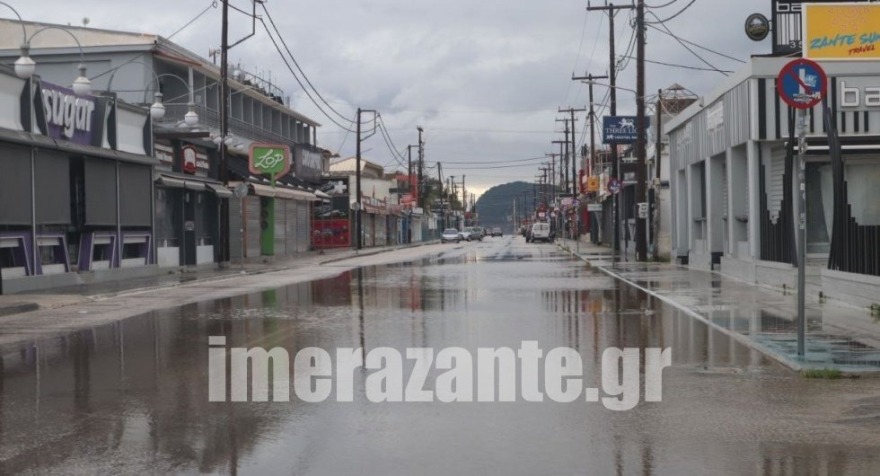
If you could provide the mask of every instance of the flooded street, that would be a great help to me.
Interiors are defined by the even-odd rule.
[[[337,277],[159,311],[60,336],[4,348],[0,384],[0,473],[180,473],[357,475],[366,474],[735,474],[877,474],[880,469],[880,379],[811,380],[802,377],[689,316],[572,258],[553,245],[525,244],[521,236],[444,246],[442,253],[408,262],[342,270]],[[600,388],[602,355],[606,348],[672,347],[672,366],[663,371],[663,402],[640,402],[633,410],[616,412],[582,398],[573,402],[423,403],[373,403],[363,396],[369,370],[354,370],[354,402],[305,403],[291,395],[290,402],[208,402],[208,337],[225,335],[227,347],[284,347],[292,358],[300,348],[319,347],[335,355],[336,348],[437,348],[520,347],[523,341],[536,341],[543,350],[569,346],[582,356],[584,385]],[[442,372],[432,368],[426,389]]]

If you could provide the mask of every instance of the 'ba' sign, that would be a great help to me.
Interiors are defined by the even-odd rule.
[[[94,98],[78,96],[70,89],[42,81],[40,90],[47,128],[46,135],[53,138],[67,140],[80,144],[87,145],[92,144],[92,133],[96,106]]]
[[[636,122],[636,116],[604,116],[603,120],[602,135],[603,143],[608,144],[630,144],[635,143],[637,137]],[[650,127],[650,118],[645,116],[645,128]]]

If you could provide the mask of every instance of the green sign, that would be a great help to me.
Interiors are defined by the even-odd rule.
[[[288,173],[291,166],[291,158],[290,149],[285,145],[263,144],[253,144],[250,149],[249,160],[249,169],[252,174],[268,176],[274,184],[275,179]]]

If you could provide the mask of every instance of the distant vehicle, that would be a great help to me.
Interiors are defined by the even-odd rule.
[[[450,241],[454,241],[456,243],[460,243],[461,239],[462,239],[458,230],[454,228],[449,228],[444,230],[441,236],[441,243],[445,243]]]
[[[549,223],[539,222],[533,224],[527,237],[527,242],[538,242],[536,241],[548,242],[552,241]]]
[[[499,236],[499,237],[503,236],[503,231],[501,227],[494,227],[491,232],[491,236]]]
[[[462,240],[470,241],[475,240],[482,241],[482,234],[479,230],[475,230],[474,227],[464,227],[459,234]]]
[[[485,229],[479,226],[474,226],[472,230],[480,234],[480,238],[481,240],[484,236],[485,238],[486,233]]]

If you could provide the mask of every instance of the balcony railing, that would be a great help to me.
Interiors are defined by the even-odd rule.
[[[228,122],[229,133],[254,141],[293,143],[297,143],[295,137],[287,137],[264,128],[233,117],[229,117]],[[200,105],[196,105],[195,112],[199,115],[199,125],[220,129],[220,115],[218,111]],[[162,122],[167,122],[182,121],[185,114],[189,111],[187,104],[166,104],[166,113]],[[310,143],[307,138],[306,143]]]

